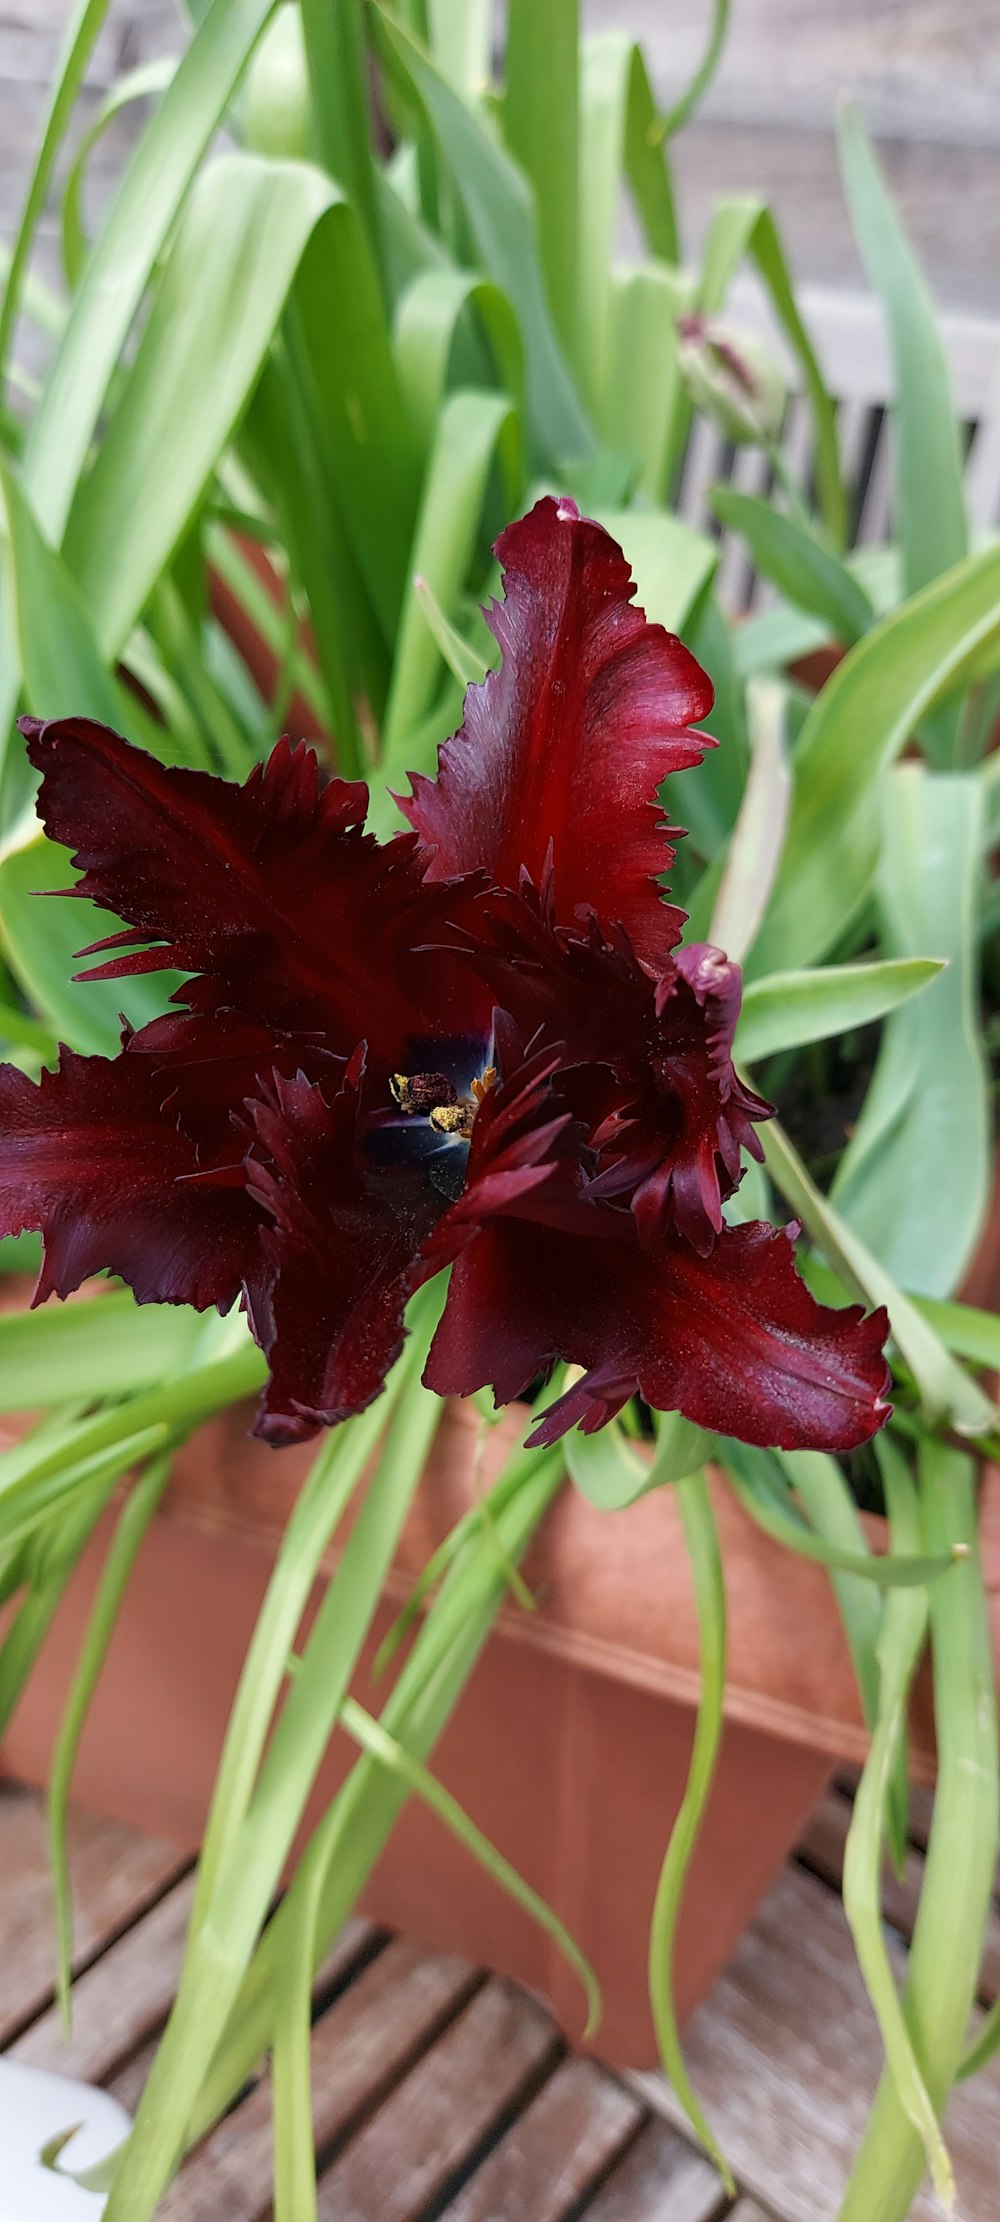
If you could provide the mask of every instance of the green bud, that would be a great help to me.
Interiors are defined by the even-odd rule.
[[[694,404],[713,417],[727,439],[736,443],[755,442],[770,446],[779,436],[787,393],[786,381],[776,360],[754,334],[720,320],[688,314],[678,319],[678,364],[687,390]]]
[[[308,159],[313,152],[312,106],[301,16],[297,0],[287,0],[277,11],[256,52],[247,78],[242,107],[242,121],[245,144],[254,152],[279,158]]]

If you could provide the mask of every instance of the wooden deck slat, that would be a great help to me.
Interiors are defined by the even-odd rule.
[[[878,2032],[866,1999],[841,1902],[823,1883],[798,1868],[787,1867],[710,1997],[693,2017],[686,2033],[686,2054],[692,2078],[738,2180],[784,2222],[834,2222],[882,2066]],[[958,2086],[945,2126],[959,2186],[955,2222],[990,2222],[1000,2209],[1000,2062],[993,2062],[974,2083]],[[633,2078],[639,2091],[681,2129],[684,2123],[675,2095],[662,2076]],[[925,2189],[914,2202],[910,2222],[940,2222],[939,2208]],[[900,1978],[905,1970],[904,1949],[890,1941],[890,1953]]]
[[[193,1876],[183,1879],[146,1917],[109,1948],[74,1984],[72,2029],[68,2038],[63,2036],[58,2011],[53,2005],[9,2049],[13,2059],[95,2083],[105,2082],[119,2064],[165,2020],[176,1989],[194,1886]]]
[[[426,2207],[443,2196],[451,2180],[483,2140],[557,2054],[559,2042],[553,2023],[531,1998],[504,1982],[488,1980],[436,2045],[398,2087],[320,2181],[318,2207],[320,2222],[420,2222]]]
[[[645,2114],[637,2098],[593,2061],[571,2057],[559,2067],[454,2200],[444,2209],[443,2222],[528,2222],[564,2222],[640,2128]]]
[[[48,2006],[54,1993],[55,1951],[52,1893],[42,1802],[32,1794],[4,1784],[0,1789],[0,1963],[3,1969],[0,2021],[0,2046]],[[181,1874],[184,1864],[175,1847],[79,1811],[71,1812],[69,1834],[74,1900],[74,1967],[83,1970],[108,1942],[125,1930]]]
[[[585,2222],[716,2222],[730,2212],[730,2202],[714,2168],[663,2121],[653,2119],[642,2131],[626,2155],[585,2210]]]
[[[460,2008],[481,1978],[466,1963],[445,1955],[429,1955],[399,1940],[390,1943],[318,2021],[313,2036],[314,2133],[320,2152],[344,2135],[353,2121],[375,2106],[450,2015]],[[158,2213],[158,2222],[238,2222],[253,2222],[270,2211],[272,2148],[270,2084],[266,2078],[216,2128],[190,2158]]]

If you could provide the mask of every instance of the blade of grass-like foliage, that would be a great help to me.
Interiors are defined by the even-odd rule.
[[[467,97],[476,98],[486,90],[489,80],[492,34],[492,9],[489,0],[426,0],[431,50],[441,71]]]
[[[80,1398],[91,1400],[106,1394],[124,1394],[185,1368],[194,1353],[203,1322],[187,1307],[164,1305],[138,1306],[130,1291],[110,1291],[106,1294],[29,1313],[11,1312],[0,1315],[0,1412],[23,1411]]]
[[[321,1602],[245,1811],[223,1838],[210,1883],[201,1883],[177,1997],[108,2201],[107,2222],[148,2222],[182,2152],[186,2130],[252,1955],[369,1624],[439,1415],[438,1401],[418,1384],[409,1384],[337,1567]],[[314,1576],[330,1529],[324,1517],[312,1540],[321,1544],[311,1568]],[[244,1796],[241,1768],[237,1812]]]
[[[922,1587],[947,1572],[954,1562],[954,1552],[933,1556],[913,1552],[873,1554],[864,1547],[863,1534],[858,1543],[845,1545],[829,1535],[819,1534],[803,1519],[779,1479],[772,1454],[727,1439],[720,1449],[720,1457],[739,1501],[761,1528],[784,1546],[834,1572],[887,1589]],[[788,1471],[795,1478],[799,1470],[789,1465]]]
[[[954,2204],[954,2177],[933,2104],[922,2075],[898,1993],[883,1930],[880,1886],[884,1812],[900,1741],[904,1737],[909,1689],[924,1643],[927,1624],[927,1599],[912,1592],[888,1598],[878,1642],[879,1692],[870,1750],[857,1791],[845,1849],[843,1879],[844,1905],[869,1999],[878,2020],[888,2071],[902,2106],[921,2138],[938,2197],[947,2208]],[[903,1457],[895,1446],[882,1443],[880,1460],[893,1543],[912,1552],[920,1542],[919,1509],[915,1490]]]
[[[632,48],[625,126],[624,167],[633,202],[650,254],[672,267],[680,262],[681,252],[668,151],[669,121],[659,115],[641,48],[637,45]]]
[[[432,444],[439,412],[449,383],[474,383],[471,378],[452,379],[453,365],[461,360],[464,329],[473,313],[486,336],[498,373],[498,382],[520,408],[524,397],[524,353],[519,326],[507,298],[497,286],[465,271],[448,268],[421,272],[408,286],[397,304],[393,333],[393,352],[407,412],[422,453]]]
[[[539,259],[530,188],[475,114],[435,68],[428,55],[382,5],[377,12],[387,50],[429,118],[438,149],[465,210],[483,268],[509,298],[524,333],[528,405],[533,432],[544,456],[555,461],[591,453],[596,442],[559,346],[545,292]]]
[[[124,697],[99,648],[89,611],[79,588],[59,553],[46,542],[21,484],[10,469],[0,461],[0,488],[7,519],[10,582],[13,593],[14,622],[27,701],[33,713],[41,716],[84,715],[120,728],[126,716]]]
[[[981,791],[974,774],[935,774],[909,762],[889,774],[882,791],[882,843],[876,885],[883,948],[903,958],[930,947],[947,960],[945,971],[921,1001],[904,1004],[888,1021],[862,1108],[831,1187],[832,1202],[898,1282],[912,1291],[946,1299],[960,1282],[982,1228],[990,1188],[992,1149],[985,1060],[978,1025],[979,980],[975,906],[981,850]]]
[[[319,1864],[310,1867],[308,1891],[296,1905],[288,1939],[288,1954],[276,2001],[272,2075],[275,2167],[275,2222],[308,2222],[315,2209],[315,2178],[313,2157],[310,2059],[312,1980],[317,1957],[318,1924],[327,1875]],[[361,1749],[394,1778],[406,1794],[417,1794],[494,1881],[550,1936],[581,1983],[587,2004],[586,2038],[593,2035],[600,2020],[601,1988],[593,1969],[558,1916],[497,1849],[434,1775],[379,1722],[348,1696],[341,1711],[340,1723]]]
[[[613,269],[625,148],[633,43],[625,31],[612,30],[587,36],[581,47],[578,271],[575,339],[572,353],[593,413],[599,415],[608,381],[612,336]]]
[[[728,846],[712,908],[708,939],[740,964],[751,947],[766,909],[781,859],[791,795],[791,778],[785,750],[785,690],[778,682],[753,681],[747,689],[750,762],[742,803]],[[698,912],[692,910],[692,933],[698,932]],[[709,879],[699,891],[702,903],[708,891]]]
[[[7,1728],[68,1583],[126,1466],[158,1451],[165,1431],[162,1426],[146,1429],[93,1462],[70,1501],[59,1506],[58,1517],[40,1528],[31,1543],[32,1564],[29,1589],[7,1630],[0,1648],[0,1734]]]
[[[859,112],[847,105],[839,116],[839,145],[844,188],[858,245],[886,320],[894,373],[894,471],[898,525],[906,593],[913,593],[967,556],[969,540],[958,431],[952,403],[947,359],[934,304],[886,187]]]
[[[929,1322],[944,1342],[960,1356],[994,1371],[1000,1371],[1000,1319],[997,1314],[955,1301],[941,1301],[918,1297],[914,1301],[917,1309]]]
[[[757,570],[773,582],[790,603],[825,620],[837,638],[851,645],[875,622],[872,604],[860,583],[815,531],[775,508],[772,503],[724,485],[712,489],[712,506],[723,525],[743,535]]]
[[[701,1692],[685,1791],[662,1866],[655,1897],[649,1939],[649,1994],[661,2061],[695,2133],[721,2173],[727,2190],[735,2196],[735,2183],[688,2076],[682,2050],[673,1991],[673,1958],[684,1888],[711,1788],[722,1735],[726,1664],[726,1597],[717,1528],[704,1473],[695,1473],[677,1482],[678,1502],[691,1566],[699,1633]]]
[[[133,156],[73,304],[24,451],[25,489],[44,533],[60,541],[113,373],[153,270],[174,225],[194,174],[277,0],[212,0],[156,114]],[[19,687],[19,670],[8,595],[0,591],[0,781],[11,787],[6,755]]]
[[[612,278],[611,331],[607,375],[599,406],[599,426],[607,445],[634,458],[637,490],[657,502],[665,497],[671,426],[679,379],[677,364],[677,317],[687,302],[688,284],[684,276],[655,263],[615,273]]]
[[[92,469],[80,487],[66,530],[65,553],[91,610],[104,656],[117,654],[202,499],[212,470],[249,395],[312,232],[332,206],[332,189],[322,173],[308,165],[270,162],[253,155],[231,154],[213,161],[197,181],[171,248],[137,352]]]
[[[61,534],[110,380],[152,271],[175,222],[199,164],[274,5],[274,0],[212,0],[153,121],[137,146],[76,298],[30,439],[26,461],[28,490],[43,528],[55,537]]]
[[[946,958],[900,957],[779,974],[749,983],[745,990],[736,1039],[736,1053],[742,1063],[750,1065],[782,1050],[837,1036],[889,1014],[929,985],[945,967]]]
[[[0,305],[0,390],[6,374],[8,357],[20,308],[38,221],[43,212],[61,143],[92,52],[108,9],[108,0],[78,0],[67,25],[50,95],[40,148],[31,175],[28,192],[7,272],[3,299]]]
[[[498,1489],[491,1493],[500,1554],[480,1522],[471,1530],[428,1614],[380,1718],[384,1726],[413,1756],[427,1762],[472,1671],[499,1607],[509,1593],[504,1560],[518,1561],[562,1480],[562,1463],[558,1450],[547,1453],[516,1451],[509,1462],[501,1505]],[[345,1920],[406,1799],[406,1787],[366,1755],[357,1765],[314,1833],[291,1890],[269,1926],[246,1977],[224,2041],[201,2090],[187,2133],[189,2143],[195,2142],[226,2105],[273,2036],[277,1984],[286,1961],[294,1892],[307,1892],[314,1866],[326,1874],[317,1930],[316,1949],[322,1958]]]
[[[918,1387],[925,1416],[931,1426],[947,1420],[961,1435],[979,1436],[996,1424],[996,1407],[951,1354],[931,1324],[818,1189],[780,1125],[773,1119],[760,1130],[766,1171],[849,1291],[870,1305],[886,1305],[895,1342]]]
[[[126,107],[137,101],[154,97],[165,92],[178,67],[176,58],[171,56],[141,64],[117,80],[99,106],[78,147],[63,189],[61,212],[61,239],[63,267],[70,289],[80,284],[88,253],[83,221],[83,195],[90,158],[104,133]]]
[[[0,1455],[0,1548],[34,1524],[49,1507],[89,1475],[104,1454],[121,1453],[122,1465],[143,1454],[135,1445],[144,1442],[149,1430],[164,1429],[177,1440],[213,1411],[253,1394],[266,1380],[266,1362],[244,1328],[241,1345],[171,1377],[84,1420],[43,1429]]]
[[[517,420],[506,396],[463,391],[449,396],[441,412],[433,452],[429,463],[411,557],[411,578],[402,614],[377,776],[372,785],[371,825],[384,836],[399,820],[389,789],[408,770],[433,769],[417,762],[411,738],[432,704],[441,674],[441,652],[427,624],[414,581],[418,577],[426,581],[447,616],[464,584],[481,529],[483,505],[489,474],[497,456],[503,465],[508,499],[514,509],[523,480]]]
[[[712,541],[684,520],[666,511],[628,510],[601,504],[599,520],[622,545],[636,581],[636,600],[652,621],[677,634],[685,630],[691,612],[714,572],[717,554]]]
[[[700,103],[711,83],[723,51],[729,23],[729,0],[713,0],[712,12],[705,52],[689,84],[664,117],[664,132],[670,137],[683,129]]]
[[[936,701],[957,685],[986,643],[1000,639],[1000,548],[990,547],[970,557],[884,619],[849,653],[820,694],[806,720],[795,754],[793,802],[783,859],[769,909],[751,956],[753,975],[813,961],[836,943],[872,885],[881,840],[876,784]]]
[[[316,456],[321,460],[364,584],[390,654],[396,634],[419,493],[419,444],[404,406],[374,268],[351,205],[338,200],[307,241],[286,317],[286,344],[305,396]]]
[[[68,2034],[71,2020],[72,1943],[72,1895],[66,1831],[67,1810],[76,1758],[93,1694],[102,1671],[122,1600],[139,1550],[170,1476],[171,1456],[151,1460],[135,1482],[121,1510],[102,1571],[53,1748],[47,1791],[47,1831],[56,1923],[57,1959],[56,1992],[63,2028]]]
[[[302,21],[319,155],[331,177],[337,180],[352,205],[363,232],[375,270],[381,271],[381,228],[369,115],[364,0],[340,0],[333,8],[323,0],[300,0]]]
[[[414,593],[429,631],[434,639],[444,662],[463,689],[471,684],[482,684],[489,668],[481,655],[473,649],[446,617],[427,580],[415,572],[413,581]]]
[[[77,950],[108,933],[109,913],[89,903],[61,893],[74,879],[69,852],[38,834],[0,858],[0,921],[6,958],[11,970],[59,1040],[83,1052],[113,1056],[121,1045],[121,1012],[137,1027],[162,1011],[179,976],[168,974],[110,982],[74,983]]]
[[[530,183],[534,198],[540,259],[555,324],[565,346],[572,347],[575,332],[579,225],[579,0],[547,0],[543,8],[534,0],[510,0],[507,18],[502,124],[506,146]]]
[[[997,1773],[997,1712],[993,1661],[978,1541],[974,1468],[968,1457],[926,1440],[919,1459],[920,1525],[924,1549],[936,1550],[958,1538],[967,1544],[967,1557],[929,1592],[938,1766],[934,1810],[902,2004],[905,2024],[935,2116],[940,2121],[959,2066],[975,1989],[992,1891],[1000,1810]],[[906,2221],[923,2174],[926,2150],[887,2064],[841,2209],[841,2222]]]

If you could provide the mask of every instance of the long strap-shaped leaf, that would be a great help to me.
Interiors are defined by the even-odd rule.
[[[76,97],[109,5],[109,0],[77,0],[64,40],[53,83],[46,120],[9,266],[0,311],[0,391],[3,385],[10,346],[20,309],[36,228],[44,208],[57,157]]]
[[[692,1572],[699,1634],[701,1693],[687,1783],[657,1884],[649,1941],[649,1990],[652,2013],[663,2066],[699,2139],[717,2165],[731,2194],[736,2194],[733,2179],[688,2076],[681,2045],[673,1987],[673,1959],[684,1888],[712,1784],[722,1734],[726,1662],[726,1598],[718,1535],[704,1471],[680,1479],[675,1485]]]

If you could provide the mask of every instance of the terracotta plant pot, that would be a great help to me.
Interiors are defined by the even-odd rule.
[[[645,1989],[648,1922],[660,1860],[683,1791],[699,1685],[697,1635],[687,1562],[673,1492],[662,1489],[620,1513],[599,1513],[567,1486],[544,1521],[523,1569],[539,1608],[506,1607],[433,1761],[438,1774],[495,1842],[557,1909],[599,1970],[606,1997],[598,2048],[605,2057],[640,2066],[655,2058]],[[198,1844],[228,1711],[278,1541],[313,1450],[272,1452],[246,1435],[250,1408],[230,1410],[203,1427],[179,1456],[171,1489],[144,1542],[85,1734],[73,1791],[86,1805],[192,1848]],[[866,1745],[853,1678],[829,1584],[823,1570],[776,1547],[748,1520],[721,1479],[712,1484],[725,1558],[730,1623],[727,1717],[720,1768],[685,1899],[677,1976],[685,2014],[708,1989],[780,1868],[837,1760],[860,1759]],[[489,1879],[427,1810],[412,1800],[369,1882],[364,1909],[418,1941],[484,1962],[542,1992],[575,2037],[581,2021],[578,1989],[549,1940]],[[475,1463],[476,1419],[468,1406],[448,1406],[389,1582],[368,1657],[436,1544],[486,1485]],[[3,1748],[6,1772],[41,1785],[107,1539],[98,1537],[77,1573]],[[325,1759],[307,1819],[315,1822],[356,1754],[339,1731]],[[489,1438],[494,1463],[525,1417],[515,1411]],[[926,1722],[917,1728],[917,1771],[932,1765]],[[360,1674],[359,1695],[376,1706],[385,1699]]]

